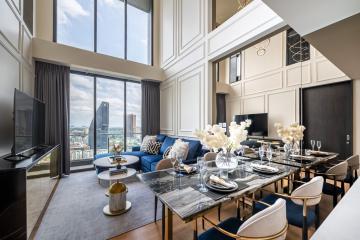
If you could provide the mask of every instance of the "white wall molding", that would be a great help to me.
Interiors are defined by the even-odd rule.
[[[177,0],[161,0],[160,9],[160,45],[163,47],[160,47],[160,57],[161,67],[163,68],[172,61],[176,58],[176,36],[177,38],[176,29],[176,8]]]
[[[177,80],[173,79],[172,80],[164,82],[160,87],[160,117],[161,115],[160,122],[160,129],[161,133],[173,135],[176,135],[176,108],[177,107],[176,102],[176,81]]]

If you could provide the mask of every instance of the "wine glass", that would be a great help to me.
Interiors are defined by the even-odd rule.
[[[262,163],[263,159],[263,158],[265,154],[265,150],[263,144],[259,149],[259,155]]]
[[[207,167],[205,161],[201,161],[199,162],[200,178],[200,186],[199,191],[205,193],[203,192],[208,192],[208,190],[205,186],[203,180],[205,172],[206,174]]]
[[[266,152],[266,156],[269,161],[269,165],[270,165],[272,157],[272,155],[273,151],[272,151],[271,147],[269,147]]]
[[[199,184],[196,185],[199,187],[201,187],[201,183],[200,170],[200,166],[204,164],[204,158],[202,157],[198,157],[197,160],[197,168],[199,175],[198,173],[198,178]]]
[[[315,147],[315,140],[311,140],[310,142],[312,147],[312,151],[314,151]]]
[[[317,144],[318,151],[320,151],[321,147],[321,141],[317,141],[316,145]]]

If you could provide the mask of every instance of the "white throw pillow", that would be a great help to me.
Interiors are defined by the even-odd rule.
[[[143,139],[140,149],[140,151],[145,152],[147,152],[148,148],[149,142],[154,141],[156,141],[156,136],[154,135],[155,136],[150,135],[146,135]]]
[[[181,139],[177,139],[173,145],[169,153],[170,158],[174,153],[175,153],[177,157],[182,157],[182,158],[184,161],[187,157],[189,149],[189,143],[187,142],[182,141]]]

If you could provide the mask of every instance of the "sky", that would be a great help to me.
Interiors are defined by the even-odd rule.
[[[57,42],[92,51],[94,50],[94,0],[58,0]],[[98,0],[97,23],[97,52],[121,58],[124,58],[124,5],[123,1],[117,0]],[[127,30],[128,40],[128,44],[127,59],[145,64],[149,64],[149,58],[148,54],[149,46],[148,39],[150,30],[148,26],[148,21],[151,17],[150,14],[134,7],[128,4],[127,8],[128,12]]]
[[[94,51],[94,0],[58,0],[57,42],[91,51]],[[115,0],[98,0],[98,10],[97,15],[98,23],[97,48],[98,52],[120,58],[124,58],[124,5],[123,1]],[[70,125],[78,127],[89,127],[93,116],[93,108],[94,94],[93,77],[71,74],[70,89]],[[128,4],[128,59],[137,62],[148,64],[148,41],[149,31],[148,24],[149,14]],[[123,127],[124,93],[123,95],[124,82],[113,80],[98,78],[97,83],[97,106],[103,101],[109,102],[110,108],[110,127]],[[132,83],[127,83],[127,114],[134,113],[137,115],[137,126],[141,126],[141,89],[140,84]]]
[[[94,111],[93,107],[94,101],[94,78],[87,76],[75,74],[71,74],[70,79],[70,126],[81,127],[89,127],[93,117]],[[105,78],[97,78],[97,98],[96,103],[98,108],[102,101],[109,102],[109,127],[123,127],[124,99],[124,82]],[[141,85],[137,83],[127,82],[127,114],[132,113],[136,115],[137,126],[141,126]]]

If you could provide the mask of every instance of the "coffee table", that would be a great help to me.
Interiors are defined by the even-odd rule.
[[[113,168],[117,166],[117,163],[110,164],[109,157],[103,157],[98,159],[97,158],[94,162],[94,165],[100,168]],[[126,155],[120,155],[128,161],[124,163],[119,164],[122,166],[126,166],[134,164],[138,162],[139,160],[140,159],[136,156]]]
[[[119,180],[124,179],[132,176],[136,174],[136,170],[131,168],[127,168],[127,173],[112,175],[110,175],[109,170],[105,171],[102,172],[98,174],[99,184],[101,180],[109,183],[108,186],[109,186],[114,182],[121,181]]]

